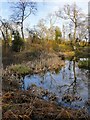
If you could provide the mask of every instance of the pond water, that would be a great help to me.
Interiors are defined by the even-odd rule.
[[[88,70],[83,70],[78,68],[78,66],[77,62],[73,61],[71,61],[65,60],[65,66],[63,67],[59,70],[57,70],[53,72],[49,72],[49,71],[45,73],[39,74],[29,75],[25,76],[24,81],[24,89],[27,90],[30,86],[35,85],[38,87],[42,87],[43,89],[47,90],[52,93],[56,95],[57,97],[58,95],[57,103],[63,106],[68,107],[74,108],[76,109],[83,108],[84,105],[85,107],[85,101],[89,100],[88,99]]]

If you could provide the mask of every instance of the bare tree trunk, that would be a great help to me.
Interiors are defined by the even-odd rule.
[[[23,29],[24,17],[24,12],[25,8],[23,8],[22,18],[21,27],[22,38],[24,39],[24,34]]]
[[[23,21],[21,24],[21,31],[22,37],[24,40],[24,36],[23,27]]]
[[[74,28],[74,34],[73,39],[74,37],[74,43],[76,43],[76,29],[77,27],[75,22],[74,25],[75,23]]]

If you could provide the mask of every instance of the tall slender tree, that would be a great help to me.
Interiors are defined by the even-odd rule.
[[[12,7],[10,8],[14,11],[13,12],[11,16],[11,19],[18,24],[19,22],[20,24],[20,25],[22,37],[24,40],[24,22],[31,14],[35,14],[37,9],[36,4],[36,2],[30,2],[32,1],[29,2],[21,0],[18,1],[20,2],[13,3]]]
[[[86,16],[85,15],[81,10],[76,4],[75,2],[74,4],[70,5],[68,4],[64,5],[63,10],[59,10],[57,14],[58,16],[59,17],[64,18],[62,19],[67,20],[72,27],[73,36],[73,40],[76,41],[77,35],[77,31],[78,27],[82,26],[84,24],[82,24],[85,19]]]

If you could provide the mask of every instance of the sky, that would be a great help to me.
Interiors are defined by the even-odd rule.
[[[37,4],[37,11],[36,15],[30,15],[30,16],[25,22],[25,26],[28,27],[32,27],[33,25],[37,25],[38,21],[43,18],[47,18],[46,17],[48,14],[58,10],[58,9],[63,7],[63,5],[67,3],[72,4],[74,2],[76,2],[77,6],[83,10],[83,12],[87,14],[88,12],[88,4],[89,0],[36,0]],[[10,16],[12,12],[10,7],[10,5],[11,7],[10,2],[16,1],[18,0],[0,0],[1,1],[0,4],[0,16],[5,19],[9,19]],[[61,22],[57,23],[60,24],[60,23]],[[61,28],[61,25],[60,26]]]

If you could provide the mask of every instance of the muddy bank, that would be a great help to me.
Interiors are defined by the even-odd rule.
[[[39,97],[35,94],[34,95],[35,89],[34,90],[34,91],[30,89],[31,90],[23,91],[17,90],[10,92],[5,92],[3,95],[3,107],[2,105],[3,111],[3,119],[1,120],[71,120],[69,119],[75,120],[84,119],[89,120],[89,115],[88,117],[87,113],[84,108],[79,110],[75,110],[68,108],[69,109],[62,107],[58,106],[54,101],[53,99],[50,101],[43,100],[43,99]]]

